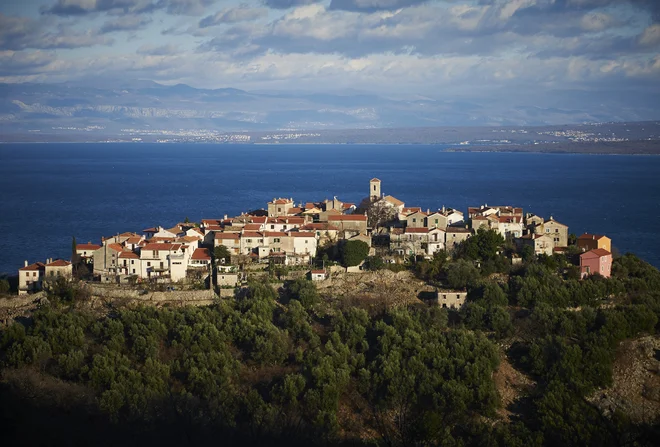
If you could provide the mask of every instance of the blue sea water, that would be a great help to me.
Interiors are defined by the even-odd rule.
[[[127,231],[138,231],[156,225],[170,226],[188,217],[192,220],[220,217],[263,207],[274,197],[293,197],[296,202],[319,200],[335,196],[344,201],[359,203],[368,193],[368,182],[373,176],[382,179],[382,192],[399,198],[409,206],[436,209],[444,205],[464,210],[481,204],[522,206],[525,211],[556,219],[569,226],[569,232],[607,234],[621,253],[630,251],[656,266],[660,266],[660,161],[660,157],[549,154],[479,153],[444,152],[444,146],[396,145],[284,145],[124,144],[0,144],[0,272],[15,272],[27,258],[30,262],[43,261],[48,257],[70,257],[71,237],[76,236],[78,242],[99,242],[101,237]]]

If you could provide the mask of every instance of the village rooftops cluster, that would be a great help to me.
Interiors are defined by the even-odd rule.
[[[141,234],[129,232],[102,238],[100,244],[85,243],[76,245],[76,256],[90,266],[95,277],[104,282],[126,282],[130,280],[178,281],[208,275],[211,271],[211,252],[215,247],[224,246],[232,257],[231,264],[251,262],[290,265],[310,265],[320,246],[347,240],[359,240],[368,244],[373,255],[372,237],[388,238],[390,255],[403,257],[412,255],[430,257],[440,250],[451,250],[481,229],[490,229],[515,242],[519,249],[529,245],[535,254],[551,255],[568,247],[568,227],[550,217],[545,219],[513,206],[480,206],[467,208],[467,217],[457,209],[443,206],[435,210],[406,205],[403,201],[381,192],[382,181],[374,177],[369,183],[369,194],[358,212],[355,204],[343,202],[336,197],[317,202],[295,203],[292,198],[273,198],[264,209],[229,217],[202,219],[199,224],[184,222],[169,228],[156,226],[142,230]],[[581,255],[580,267],[583,276],[596,273],[609,277],[611,266],[611,249],[609,237],[584,234],[576,243],[586,252]],[[38,290],[45,278],[71,275],[72,267],[70,261],[50,261],[44,264],[36,263],[19,269],[19,293]],[[240,278],[232,265],[217,267],[217,285],[235,285]],[[312,273],[314,280],[325,276],[319,272]]]

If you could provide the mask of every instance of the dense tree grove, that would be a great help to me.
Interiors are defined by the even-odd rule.
[[[660,272],[629,254],[616,260],[612,279],[593,277],[581,282],[566,276],[566,261],[560,257],[532,259],[505,275],[489,273],[505,242],[487,236],[452,260],[445,252],[413,265],[416,274],[438,284],[468,287],[468,303],[458,312],[422,304],[378,310],[332,305],[322,299],[312,282],[302,279],[287,283],[278,293],[268,283],[255,283],[234,298],[205,307],[159,308],[111,308],[102,316],[75,305],[80,292],[58,284],[50,291],[49,300],[28,319],[15,322],[0,332],[0,359],[4,381],[0,388],[1,416],[15,431],[10,440],[36,443],[101,444],[136,444],[158,438],[162,445],[212,443],[364,445],[505,445],[658,445],[658,426],[636,425],[620,413],[606,416],[586,398],[597,390],[611,385],[615,350],[621,341],[645,334],[655,334],[660,327]],[[515,416],[505,420],[498,414],[502,407],[493,375],[505,359],[537,384],[510,409]],[[494,262],[487,267],[476,267],[473,261]],[[616,298],[614,306],[601,306],[603,300]]]

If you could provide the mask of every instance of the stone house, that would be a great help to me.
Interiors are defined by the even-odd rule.
[[[101,245],[93,244],[90,242],[86,244],[76,244],[76,253],[84,263],[93,263],[94,253],[97,249],[101,248]]]
[[[350,214],[348,215],[332,215],[328,216],[328,223],[339,229],[340,233],[345,232],[351,232],[355,234],[366,233],[367,231],[367,216],[362,214]]]
[[[28,261],[26,260],[23,267],[18,270],[18,278],[19,282],[18,287],[18,294],[20,295],[35,291],[41,290],[42,286],[42,282],[45,275],[45,264],[39,262],[28,265]]]
[[[586,233],[578,237],[577,242],[577,246],[583,250],[583,251],[587,251],[597,249],[603,249],[611,253],[611,239],[606,236],[602,235],[595,235]]]
[[[241,253],[241,242],[240,244],[241,237],[240,233],[229,233],[219,232],[214,234],[214,247],[218,246],[223,245],[229,250],[230,254],[237,254]]]
[[[44,280],[52,280],[63,277],[64,278],[71,278],[73,274],[73,267],[71,262],[64,260],[51,260],[45,266],[44,276]]]
[[[598,274],[608,279],[611,275],[612,259],[612,253],[602,248],[597,248],[588,251],[580,255],[580,270],[581,278],[584,278],[589,275]]]
[[[469,238],[472,234],[471,230],[464,226],[448,226],[445,231],[445,246],[447,250],[452,250],[455,246]]]
[[[419,211],[411,213],[405,217],[405,224],[406,228],[426,228],[426,222],[427,214],[421,210]]]
[[[515,243],[520,251],[525,246],[530,246],[534,250],[534,254],[537,255],[544,254],[550,256],[553,254],[554,243],[552,238],[545,234],[534,234],[530,233],[515,239]]]
[[[467,291],[441,290],[437,290],[437,301],[438,305],[444,308],[455,309],[460,309],[465,303],[467,295]]]
[[[268,217],[273,217],[284,216],[288,215],[289,210],[294,207],[293,199],[289,198],[281,198],[277,199],[274,199],[270,202],[268,202]]]
[[[561,223],[553,219],[552,215],[548,220],[544,221],[544,222],[540,228],[537,225],[536,229],[551,237],[553,240],[554,247],[568,247],[568,226]]]

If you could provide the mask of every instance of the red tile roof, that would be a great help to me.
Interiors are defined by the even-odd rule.
[[[585,233],[584,234],[578,237],[578,239],[587,240],[598,240],[606,236],[602,235],[597,235]]]
[[[197,248],[193,253],[191,259],[196,260],[211,260],[211,257],[207,248]]]
[[[230,239],[234,239],[238,240],[240,238],[240,234],[238,233],[224,233],[220,232],[215,234],[215,239],[217,240]]]
[[[98,249],[101,248],[101,245],[93,244],[89,243],[91,244],[76,244],[76,250],[89,250],[93,251]]]
[[[374,178],[369,181],[371,182],[375,182],[380,183],[381,181],[381,180],[377,178]]]
[[[311,270],[311,273],[314,274],[324,274],[326,273],[325,270]]]
[[[599,249],[594,249],[580,255],[580,257],[599,257],[608,256],[612,254],[608,251],[604,249],[598,248]]]
[[[154,233],[158,232],[158,229],[154,227],[150,227],[152,228],[149,228],[142,230],[144,233]]]
[[[293,202],[289,199],[285,199],[282,198],[278,199],[277,199],[270,203],[279,204],[286,204],[291,203]]]
[[[108,244],[107,247],[115,251],[119,251],[119,252],[123,251],[123,247],[121,244],[115,243],[110,243],[112,244]]]
[[[244,229],[247,231],[257,231],[261,229],[261,224],[257,223],[249,223],[244,226]]]
[[[267,222],[268,217],[264,216],[254,216],[256,217],[252,217],[250,220],[251,223],[260,223],[262,224]]]
[[[328,221],[361,221],[365,222],[367,221],[367,217],[366,215],[356,214],[351,214],[347,215],[329,215],[328,217]]]
[[[56,260],[52,262],[45,265],[48,267],[65,267],[71,265],[71,262],[63,260]]]
[[[36,271],[43,270],[45,266],[44,264],[40,262],[36,262],[36,263],[20,268],[19,271]]]
[[[390,195],[386,196],[382,199],[394,205],[395,206],[400,206],[404,205],[404,202],[401,201]]]
[[[288,233],[288,235],[292,237],[302,237],[315,238],[315,233],[311,232],[306,232],[293,231]]]
[[[143,239],[140,237],[129,237],[125,242],[125,243],[130,244],[137,244]]]
[[[429,229],[427,228],[408,228],[408,226],[405,230],[405,233],[411,234],[409,233],[415,233],[419,234],[420,233],[424,234],[429,232]]]
[[[122,253],[120,253],[119,258],[124,259],[139,259],[139,255],[131,251],[122,251]]]

